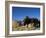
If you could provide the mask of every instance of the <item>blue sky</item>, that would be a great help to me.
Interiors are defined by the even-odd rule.
[[[22,20],[27,16],[31,17],[29,18],[34,18],[32,17],[40,19],[40,8],[35,8],[29,7],[31,8],[27,7],[12,7],[12,19],[15,20]]]

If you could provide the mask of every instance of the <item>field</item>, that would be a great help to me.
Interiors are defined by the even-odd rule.
[[[40,28],[38,28],[34,27],[34,23],[30,23],[27,25],[28,24],[23,25],[25,24],[20,24],[16,21],[13,21],[12,24],[12,30],[15,31],[21,31],[26,30],[24,31],[36,30],[40,30]],[[38,23],[37,26],[39,25]],[[22,22],[21,21],[21,23],[22,23]]]

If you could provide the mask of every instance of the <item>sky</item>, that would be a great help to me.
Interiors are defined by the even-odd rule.
[[[12,19],[15,20],[22,20],[27,16],[29,16],[31,18],[35,18],[40,19],[40,8],[36,8],[28,7],[12,7]]]

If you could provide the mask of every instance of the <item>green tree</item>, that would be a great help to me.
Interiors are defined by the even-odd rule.
[[[35,25],[34,23],[34,25],[36,28],[40,28],[40,22],[36,17],[34,20]]]
[[[24,20],[22,21],[24,21],[24,25],[26,25],[27,23],[27,28],[30,20],[28,16],[26,16]]]

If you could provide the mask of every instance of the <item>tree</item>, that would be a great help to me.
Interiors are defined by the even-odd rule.
[[[26,25],[26,23],[28,28],[28,24],[32,23],[34,23],[34,27],[37,28],[41,27],[40,26],[40,21],[36,18],[29,18],[27,15],[24,20],[22,21],[24,21],[24,25]]]
[[[27,25],[27,28],[30,21],[30,19],[27,15],[26,18],[22,21],[24,21],[24,25],[28,24]]]
[[[36,18],[34,18],[34,27],[39,28],[40,28],[40,21]]]
[[[19,22],[19,26],[21,26],[21,24],[22,26],[21,21],[17,21]]]

